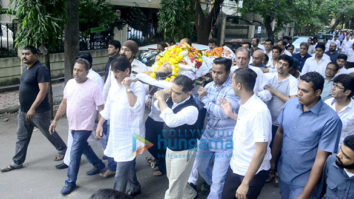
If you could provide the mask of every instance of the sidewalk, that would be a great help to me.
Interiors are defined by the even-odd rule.
[[[17,88],[16,90],[12,91],[8,91],[0,93],[0,114],[6,113],[10,113],[17,112],[19,107],[19,93]],[[54,105],[55,105],[59,104],[62,99],[64,86],[64,82],[58,82],[52,84],[53,93],[53,97]]]

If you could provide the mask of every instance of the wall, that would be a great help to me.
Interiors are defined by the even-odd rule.
[[[22,64],[19,57],[10,57],[8,58],[0,58],[0,86],[18,84],[21,73],[21,66]],[[51,54],[50,56],[51,68],[51,72],[52,78],[62,77],[64,73],[64,53],[57,53],[55,54]],[[104,48],[103,50],[93,50],[89,51],[93,58],[93,69],[97,72],[103,71],[108,58],[107,52]],[[40,55],[40,61],[44,64],[44,57]]]

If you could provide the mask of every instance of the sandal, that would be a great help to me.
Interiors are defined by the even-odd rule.
[[[59,161],[63,160],[65,155],[61,154],[59,154],[55,156],[54,161]]]
[[[11,165],[8,165],[8,166],[2,169],[1,168],[1,172],[8,172],[13,170],[22,168],[24,166],[15,167]]]

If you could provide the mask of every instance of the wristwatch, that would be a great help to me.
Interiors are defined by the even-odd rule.
[[[125,92],[134,92],[129,88],[125,90],[127,91]]]

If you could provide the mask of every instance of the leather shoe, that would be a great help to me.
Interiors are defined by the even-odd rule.
[[[74,189],[75,191],[76,185],[74,184],[68,184],[66,185],[62,188],[61,193],[62,195],[66,195],[70,194]]]
[[[92,176],[90,175],[95,175],[101,172],[101,169],[102,171],[105,167],[104,163],[103,165],[99,166],[100,167],[95,167],[92,169],[88,171],[87,170],[87,175]]]
[[[58,169],[64,169],[68,168],[68,165],[64,164],[66,163],[63,163],[59,164],[55,166],[57,170]]]

